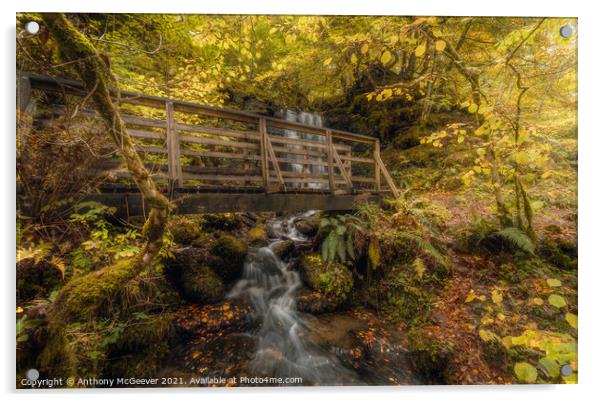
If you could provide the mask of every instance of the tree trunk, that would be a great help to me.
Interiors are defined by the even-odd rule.
[[[127,167],[145,200],[150,207],[150,214],[144,226],[144,234],[147,241],[146,246],[139,257],[137,265],[139,270],[151,263],[161,249],[163,242],[163,236],[170,208],[170,204],[167,198],[159,192],[138,154],[117,106],[110,94],[110,85],[116,82],[108,65],[91,43],[63,14],[45,13],[42,17],[46,25],[58,46],[60,55],[64,62],[72,62],[75,69],[83,81],[85,89],[89,92],[88,96],[106,125],[113,139],[126,163]]]

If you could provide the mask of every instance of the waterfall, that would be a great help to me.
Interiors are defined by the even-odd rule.
[[[310,126],[323,127],[322,115],[314,112],[296,112],[290,109],[286,109],[281,112],[284,119],[288,121],[295,122]],[[287,170],[298,173],[326,174],[327,170],[325,166],[307,165],[294,163],[290,163]],[[324,143],[325,139],[324,136],[286,129],[283,134],[288,138],[300,139]],[[305,188],[318,189],[324,189],[329,186],[325,183],[317,183],[313,182],[307,184]],[[287,147],[294,149],[302,149],[303,145],[287,145]],[[299,155],[291,155],[288,157],[293,158],[304,159]],[[302,188],[298,185],[292,187]]]
[[[309,324],[297,310],[296,301],[297,290],[302,286],[300,275],[292,268],[291,264],[283,261],[273,251],[280,243],[288,239],[298,242],[308,240],[294,228],[294,222],[297,218],[310,216],[313,212],[286,218],[277,218],[271,222],[269,232],[273,236],[268,246],[250,250],[244,269],[243,276],[230,293],[229,298],[246,297],[252,305],[251,319],[259,323],[259,328],[251,335],[255,337],[257,348],[250,367],[257,375],[283,378],[302,377],[304,385],[335,385],[339,384],[350,385],[358,382],[355,374],[341,365],[337,357],[320,348],[305,341],[302,336],[302,330]]]

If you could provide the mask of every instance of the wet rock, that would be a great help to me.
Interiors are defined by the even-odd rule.
[[[169,231],[172,235],[175,242],[181,244],[186,245],[190,244],[195,240],[201,236],[201,229],[198,220],[185,216],[177,216],[170,220],[167,227]]]
[[[300,312],[314,314],[321,314],[336,311],[338,307],[342,304],[342,300],[338,297],[321,293],[317,291],[313,291],[305,288],[299,292],[297,300],[297,308]]]
[[[242,272],[248,249],[247,244],[233,236],[224,234],[217,238],[210,248],[211,259],[207,262],[214,270],[226,283],[230,283],[239,278]]]
[[[451,377],[454,371],[453,363],[454,349],[449,345],[419,330],[415,330],[410,333],[408,337],[408,348],[411,357],[411,361],[415,371],[423,378],[425,382],[435,384],[448,384]]]
[[[318,213],[305,218],[301,218],[295,221],[294,224],[295,228],[302,234],[309,237],[313,237],[317,234],[321,217]]]
[[[303,255],[299,262],[302,277],[308,286],[312,289],[327,295],[333,296],[341,300],[345,300],[348,296],[353,286],[353,278],[351,272],[343,264],[332,262],[326,263],[318,253]]]
[[[296,251],[295,242],[291,240],[284,240],[277,243],[272,246],[272,250],[276,256],[283,260],[285,260],[293,256]]]
[[[258,225],[253,227],[248,231],[247,235],[248,241],[250,245],[255,246],[262,247],[268,244],[268,236],[265,225]]]
[[[207,230],[233,230],[240,229],[243,225],[245,221],[241,218],[243,214],[228,213],[221,214],[206,214],[202,216],[202,227]]]

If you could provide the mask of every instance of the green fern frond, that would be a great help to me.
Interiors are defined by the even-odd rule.
[[[512,227],[508,227],[495,232],[496,235],[511,243],[521,250],[527,253],[531,254],[535,254],[535,247],[533,243],[529,237],[525,232],[518,228]]]

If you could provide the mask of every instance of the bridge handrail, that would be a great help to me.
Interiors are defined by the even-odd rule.
[[[283,152],[272,146],[266,126],[288,130],[296,130],[312,134],[323,136],[325,140],[324,145],[318,145],[326,149],[329,188],[334,191],[336,187],[334,168],[338,168],[341,176],[350,191],[353,187],[351,174],[343,164],[343,160],[349,162],[363,159],[350,156],[339,156],[337,149],[342,149],[343,145],[333,143],[333,138],[364,144],[374,147],[372,154],[375,172],[374,181],[376,191],[381,191],[381,174],[384,176],[387,186],[394,196],[398,197],[399,193],[380,156],[380,144],[377,138],[325,127],[316,127],[249,112],[215,107],[185,101],[121,90],[119,94],[119,102],[166,110],[167,116],[164,123],[167,136],[168,177],[178,185],[183,185],[183,175],[180,160],[180,139],[177,133],[183,125],[175,121],[174,112],[196,113],[206,116],[257,124],[259,128],[259,142],[263,187],[267,192],[270,186],[269,167],[271,162],[281,188],[286,190],[285,182],[295,180],[284,178],[279,166],[282,158],[276,157],[276,152]],[[18,72],[18,101],[20,109],[24,110],[30,99],[32,89],[82,96],[86,95],[83,82],[76,80],[46,76],[33,73]],[[296,140],[286,139],[286,143],[294,144]],[[113,89],[113,95],[117,96],[117,91]],[[317,145],[305,145],[312,148]],[[137,119],[132,115],[130,119]],[[275,142],[282,142],[281,138]]]

